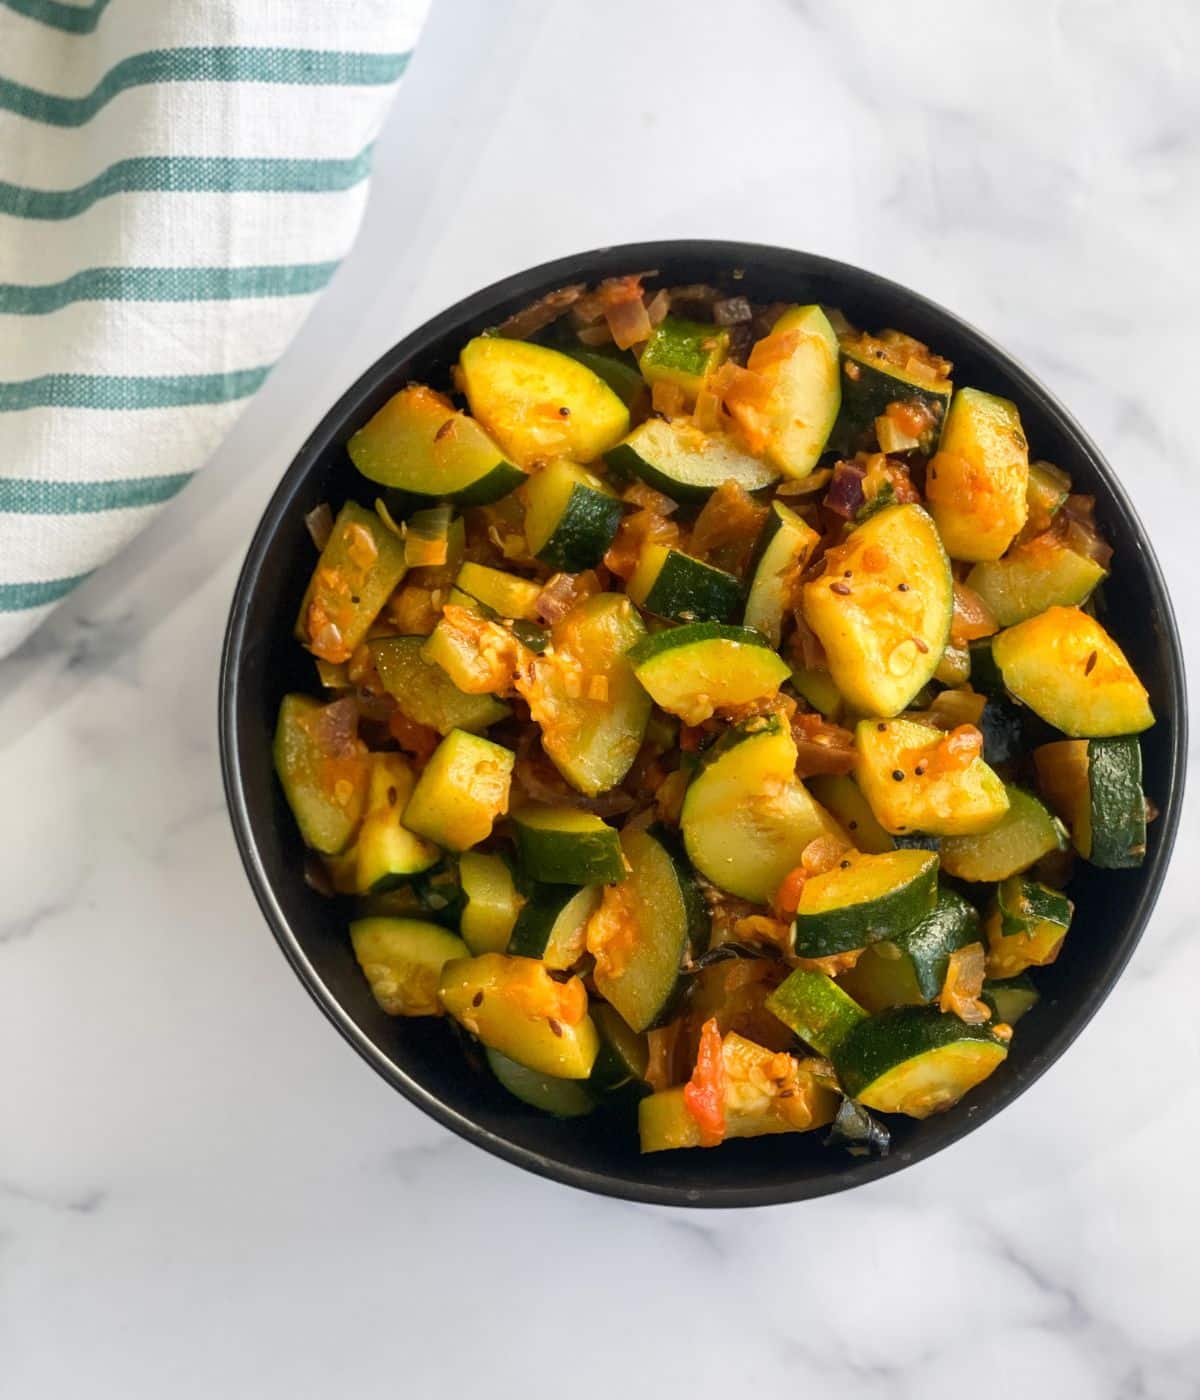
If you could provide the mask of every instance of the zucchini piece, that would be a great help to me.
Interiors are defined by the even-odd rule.
[[[455,535],[464,538],[464,529],[449,504],[443,504],[414,512],[404,521],[403,532],[405,558],[409,568],[438,568],[449,564]],[[381,501],[377,507],[377,514],[382,505]]]
[[[532,881],[575,885],[603,884],[622,881],[627,876],[618,832],[593,813],[566,806],[526,805],[514,814],[513,821],[519,862],[523,873]]]
[[[461,730],[453,730],[443,739],[424,768],[403,814],[407,828],[449,850],[464,851],[490,836],[495,819],[507,810],[514,755],[511,750]]]
[[[594,349],[567,343],[555,347],[593,372],[620,398],[627,408],[632,409],[645,398],[647,387],[632,356],[613,347]]]
[[[557,460],[532,476],[526,488],[525,538],[530,552],[543,563],[557,570],[576,574],[599,564],[612,543],[621,520],[623,506],[601,478],[572,462]]]
[[[839,1047],[833,1062],[845,1092],[866,1106],[882,1112],[897,1112],[921,1119],[952,1107],[1003,1063],[1008,1050],[986,1025],[969,1025],[932,1007],[898,1007],[878,1014],[859,1024]]]
[[[671,384],[680,389],[689,403],[693,403],[706,379],[727,357],[730,339],[728,329],[669,315],[655,328],[637,360],[642,377],[651,386],[658,383]]]
[[[856,727],[857,764],[855,776],[879,823],[892,834],[920,832],[931,836],[967,836],[987,831],[997,825],[1008,810],[1008,799],[1003,782],[980,756],[973,757],[965,768],[947,771],[940,760],[950,737],[936,728],[902,719],[862,721]]]
[[[692,955],[703,951],[709,936],[708,909],[686,863],[665,828],[625,828],[620,837],[630,876],[621,885],[607,887],[603,906],[588,931],[588,950],[597,958],[593,976],[598,994],[611,1004],[632,1031],[641,1032],[667,1021],[673,1012],[682,989],[682,968]]]
[[[495,853],[465,852],[459,860],[459,876],[465,901],[460,920],[460,933],[471,954],[505,951],[523,903],[514,881],[512,870],[504,857]]]
[[[1027,974],[1023,973],[1011,978],[986,981],[979,998],[992,1010],[994,1022],[1013,1026],[1034,1007],[1041,997]]]
[[[328,752],[321,742],[322,703],[305,695],[289,694],[281,700],[273,746],[274,767],[305,844],[327,855],[336,855],[350,844],[359,826],[366,803],[370,769],[365,747],[356,740],[348,753]]]
[[[465,944],[456,936],[437,924],[419,919],[372,917],[351,922],[350,934],[355,956],[381,1009],[389,1015],[434,1016],[443,1014],[438,994],[439,979],[446,962],[467,956]]]
[[[627,583],[627,593],[639,607],[662,618],[684,621],[706,621],[729,622],[741,601],[741,585],[736,577],[675,549],[656,544],[648,544],[642,549],[636,570]]]
[[[1071,737],[1095,738],[1134,734],[1149,728],[1155,722],[1146,691],[1120,649],[1098,621],[1076,608],[1054,607],[1039,615],[1004,631],[993,638],[993,655],[1008,691],[1042,719]]]
[[[944,984],[951,953],[981,939],[979,916],[973,906],[956,892],[940,887],[933,910],[912,929],[868,946],[855,965],[841,976],[841,985],[869,1011],[877,1012],[891,1006],[926,1004],[937,1000]]]
[[[853,1027],[868,1015],[860,1005],[825,973],[797,968],[766,999],[766,1007],[819,1055],[829,1057]]]
[[[459,366],[462,387],[473,414],[518,465],[527,468],[562,457],[585,464],[599,458],[629,431],[629,413],[624,403],[603,380],[576,359],[537,343],[488,336],[471,339],[461,352]]]
[[[585,1087],[576,1080],[564,1079],[535,1071],[508,1058],[490,1047],[485,1047],[485,1056],[489,1067],[500,1084],[511,1094],[523,1103],[556,1117],[571,1118],[584,1116],[595,1109],[595,1100]]]
[[[567,970],[579,961],[586,949],[585,939],[586,925],[600,903],[601,892],[598,886],[592,885],[581,888],[573,885],[545,884],[534,886],[516,921],[507,949],[508,954],[540,959],[547,968],[557,971]]]
[[[911,441],[914,449],[929,455],[935,450],[950,401],[953,385],[930,364],[928,375],[914,374],[908,366],[917,346],[898,339],[894,344],[885,338],[864,334],[843,337],[840,343],[841,408],[827,447],[845,457],[877,447],[887,452],[877,435],[876,420],[887,415],[892,403],[910,411],[895,420],[899,427],[908,418],[917,430]]]
[[[773,1134],[806,1131],[832,1122],[841,1100],[828,1075],[790,1056],[786,1074],[780,1074],[779,1054],[729,1031],[721,1042],[724,1077],[724,1139],[760,1137]],[[686,1104],[683,1086],[648,1095],[639,1103],[639,1133],[642,1153],[701,1146],[701,1133]]]
[[[987,970],[989,978],[1003,978],[1015,976],[1031,966],[1045,966],[1055,961],[1067,934],[1073,913],[1073,904],[1064,894],[1045,885],[1014,875],[998,885],[995,902],[984,923],[988,943]]]
[[[632,1031],[617,1011],[606,1003],[597,1002],[592,1005],[591,1014],[600,1037],[600,1048],[589,1081],[589,1087],[605,1095],[632,1093],[640,1097],[649,1091],[645,1081],[649,1058],[648,1043],[645,1034]]]
[[[786,875],[800,863],[806,846],[820,836],[845,837],[839,826],[794,775],[797,753],[789,729],[776,714],[751,720],[731,731],[710,753],[702,770],[688,786],[681,811],[681,830],[688,857],[701,874],[726,892],[762,905],[770,901]]]
[[[425,659],[422,653],[428,639],[422,636],[380,638],[369,644],[372,659],[383,686],[396,700],[401,713],[413,722],[434,729],[444,737],[455,729],[478,733],[511,714],[510,707],[490,695],[468,694],[458,689],[442,667]]]
[[[846,542],[826,552],[823,574],[802,586],[804,616],[824,647],[833,681],[852,708],[860,713],[892,716],[904,709],[933,677],[948,640],[953,611],[953,581],[948,560],[931,518],[915,503],[885,507],[852,532]]]
[[[484,1044],[531,1070],[564,1079],[583,1080],[590,1076],[599,1046],[597,1031],[587,1011],[587,992],[577,976],[558,982],[538,960],[488,952],[477,957],[453,960],[443,967],[437,993],[446,1011]]]
[[[728,479],[736,482],[750,492],[773,484],[779,475],[771,466],[748,454],[724,435],[704,433],[688,422],[673,422],[652,417],[632,431],[621,444],[606,454],[606,462],[613,471],[626,477],[636,477],[680,503],[701,502]]]
[[[454,408],[448,398],[424,386],[410,385],[391,398],[349,441],[346,449],[359,472],[370,480],[411,494],[474,505],[487,504],[514,490],[525,477],[479,423]]]
[[[492,694],[506,689],[513,683],[514,673],[525,658],[524,643],[517,635],[517,628],[532,628],[533,624],[522,622],[502,623],[490,608],[455,587],[447,598],[440,618],[423,646],[421,654],[425,661],[440,667],[453,685],[462,692],[475,695]]]
[[[1038,532],[1048,528],[1054,517],[1067,499],[1071,490],[1071,480],[1069,475],[1049,462],[1036,461],[1030,463],[1026,497],[1028,510],[1027,529],[1038,528]]]
[[[408,830],[401,819],[416,783],[411,765],[403,755],[396,753],[375,753],[370,756],[371,769],[367,805],[356,842],[355,892],[363,894],[380,893],[408,882],[411,877],[437,864],[441,857],[440,849]]]
[[[637,679],[627,653],[646,632],[633,603],[623,595],[606,593],[586,599],[552,627],[552,648],[532,664],[530,681],[518,679],[518,686],[540,728],[544,750],[560,773],[578,791],[592,797],[619,784],[637,756],[649,718],[652,703]]]
[[[467,561],[461,565],[455,580],[455,587],[479,603],[496,618],[517,619],[531,622],[538,620],[537,601],[542,591],[541,584],[498,569]]]
[[[333,664],[319,657],[313,657],[319,682],[323,688],[335,691],[344,691],[352,688],[348,673],[348,663],[344,662]]]
[[[753,346],[747,362],[748,368],[766,381],[770,394],[770,407],[740,409],[735,401],[728,406],[754,441],[764,439],[764,456],[785,476],[798,480],[808,476],[818,462],[838,416],[841,400],[838,341],[829,320],[819,305],[790,307],[775,323],[770,334]]]
[[[772,504],[756,544],[750,567],[751,581],[744,614],[744,624],[762,633],[773,647],[779,648],[784,614],[791,607],[793,598],[798,596],[797,588],[799,577],[821,538],[803,519],[787,506],[777,501]]]
[[[658,706],[679,717],[687,725],[698,725],[720,708],[735,707],[774,695],[783,681],[790,678],[791,670],[760,634],[748,628],[712,622],[696,622],[648,635],[630,649],[628,656],[638,680]]]
[[[794,951],[798,957],[819,958],[866,947],[873,942],[898,936],[920,923],[934,908],[937,889],[938,856],[934,853],[911,848],[874,855],[848,851],[835,868],[805,881],[793,925]]]
[[[878,854],[895,849],[896,843],[891,835],[880,825],[864,795],[852,776],[845,774],[832,775],[817,775],[807,780],[807,785],[815,798],[825,807],[847,832],[853,844],[858,850],[871,854]]]
[[[1017,407],[1009,400],[969,387],[956,390],[943,429],[938,452],[930,461],[926,474],[926,499],[950,558],[968,561],[999,560],[1025,524],[1027,516],[1028,450]]]
[[[1012,784],[1005,786],[1009,806],[999,823],[982,834],[946,837],[939,844],[941,867],[946,874],[971,882],[997,882],[1029,868],[1049,852],[1064,850],[1067,844],[1067,836],[1062,824],[1036,796]]]
[[[420,901],[422,910],[434,921],[458,931],[465,903],[465,899],[460,880],[457,860],[446,860],[429,870],[414,877],[412,885]]]
[[[1106,575],[1106,570],[1094,560],[1075,551],[1049,534],[1045,534],[1015,546],[999,560],[976,563],[966,578],[967,585],[975,591],[992,612],[1001,627],[1009,627],[1035,616],[1051,607],[1083,604]]]
[[[798,694],[810,705],[827,719],[838,720],[845,710],[845,701],[829,671],[800,667],[792,671],[791,684]]]
[[[336,664],[350,659],[407,570],[404,543],[372,512],[351,501],[342,506],[301,602],[294,633],[303,644],[326,661]]]
[[[1141,784],[1141,745],[1135,737],[1105,739],[1060,741],[1037,748],[1033,755],[1040,790],[1066,825],[1076,851],[1093,865],[1108,869],[1136,868],[1142,864],[1146,849],[1146,803]]]

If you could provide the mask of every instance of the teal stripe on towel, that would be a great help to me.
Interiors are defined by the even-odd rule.
[[[366,178],[370,170],[371,146],[347,159],[309,159],[254,157],[137,157],[118,161],[81,186],[66,190],[44,190],[0,182],[0,213],[31,219],[58,220],[76,217],[104,197],[135,192],[208,193],[212,192],[321,193],[347,190]]]
[[[188,302],[270,298],[314,294],[326,285],[339,265],[336,261],[305,264],[231,267],[104,267],[85,269],[57,283],[38,285],[0,283],[0,314],[43,315],[79,301]]]
[[[0,584],[0,613],[22,611],[44,606],[59,600],[88,577],[88,572],[75,576],[42,582],[33,582]]]
[[[60,96],[0,77],[0,106],[27,118],[62,127],[77,127],[92,119],[111,99],[132,88],[159,83],[200,82],[242,82],[316,86],[374,86],[390,84],[400,78],[410,56],[406,53],[373,53],[235,46],[221,47],[183,47],[143,52],[120,61],[102,77],[90,93],[79,96]]]
[[[170,500],[191,478],[191,472],[103,481],[45,481],[33,479],[0,479],[0,513],[28,515],[58,515],[85,514],[155,505]]]
[[[120,411],[222,403],[247,397],[257,391],[268,375],[271,366],[222,373],[156,376],[128,376],[69,374],[52,374],[25,381],[0,383],[0,412],[12,412],[44,407],[78,408]]]
[[[92,0],[92,4],[80,5],[64,3],[60,0],[0,0],[10,10],[47,25],[67,32],[84,34],[93,32],[111,0]]]

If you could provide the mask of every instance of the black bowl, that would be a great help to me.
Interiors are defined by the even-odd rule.
[[[222,766],[237,842],[258,901],[285,955],[317,1003],[364,1059],[405,1096],[451,1130],[515,1164],[576,1187],[633,1200],[680,1206],[751,1206],[815,1197],[877,1179],[950,1145],[1007,1105],[1056,1061],[1087,1023],[1119,977],[1148,921],[1167,866],[1181,808],[1186,740],[1185,680],[1180,644],[1165,584],[1145,531],[1109,465],[1062,406],[1010,357],[952,314],[893,282],[847,265],[796,251],[735,243],[673,240],[608,248],[559,260],[509,277],[445,311],[390,350],[327,413],[287,471],[255,533],[233,600],[222,662],[220,709]],[[312,662],[291,637],[291,625],[314,558],[303,518],[315,504],[371,494],[349,463],[343,444],[390,396],[411,379],[444,384],[463,342],[540,295],[564,283],[656,268],[663,284],[710,282],[761,301],[785,300],[836,305],[866,327],[898,326],[954,360],[956,381],[1007,395],[1018,403],[1033,452],[1064,467],[1080,490],[1095,494],[1100,521],[1116,549],[1112,580],[1105,588],[1106,620],[1148,687],[1158,722],[1143,738],[1146,789],[1161,814],[1151,827],[1147,862],[1139,871],[1101,872],[1082,865],[1071,889],[1086,936],[1067,940],[1061,959],[1038,976],[1044,999],[1019,1027],[1008,1062],[958,1108],[928,1121],[893,1120],[893,1153],[884,1160],[859,1160],[820,1145],[820,1133],[732,1142],[717,1150],[639,1156],[633,1125],[614,1126],[600,1117],[558,1122],[523,1106],[467,1063],[444,1022],[392,1020],[377,1008],[352,955],[342,911],[307,888],[301,875],[304,851],[272,771],[271,740],[279,697],[290,689],[312,689]]]

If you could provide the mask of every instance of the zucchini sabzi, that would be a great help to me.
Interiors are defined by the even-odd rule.
[[[1101,585],[1113,564],[1091,502],[1056,465],[1031,456],[1019,404],[953,379],[954,365],[899,328],[853,327],[834,309],[798,301],[757,306],[735,289],[659,287],[649,274],[563,289],[465,344],[444,382],[400,385],[347,442],[359,489],[306,519],[318,553],[290,624],[313,683],[281,698],[273,747],[280,789],[305,848],[305,876],[343,908],[350,948],[382,1013],[452,1020],[481,1050],[461,1072],[486,1075],[513,1112],[605,1121],[652,1154],[833,1126],[827,1143],[883,1152],[889,1133],[871,1114],[923,1117],[949,1109],[1004,1064],[1018,1019],[1054,1015],[1037,982],[1071,934],[1073,861],[1115,871],[1140,865],[1153,834],[1138,739],[1155,718],[1134,664],[1137,639],[1109,633]]]

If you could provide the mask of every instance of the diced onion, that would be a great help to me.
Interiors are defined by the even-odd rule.
[[[328,503],[322,502],[305,515],[304,522],[314,544],[318,551],[324,550],[332,534],[334,520],[332,510]]]

